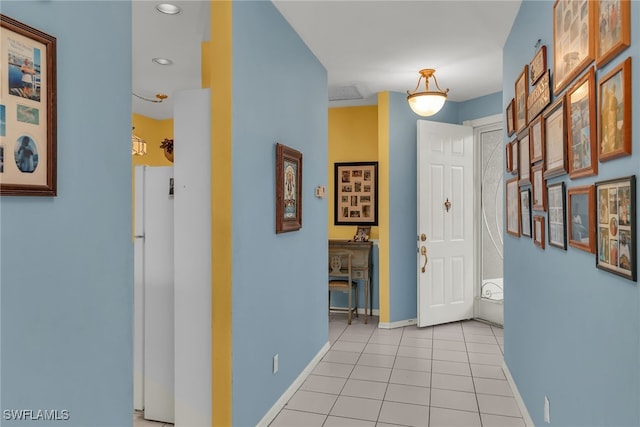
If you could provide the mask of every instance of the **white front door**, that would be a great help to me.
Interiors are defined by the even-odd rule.
[[[474,313],[474,180],[473,127],[418,120],[418,196],[418,326],[422,327],[472,318]]]

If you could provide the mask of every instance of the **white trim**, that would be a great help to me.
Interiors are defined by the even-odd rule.
[[[497,114],[490,116],[472,120],[463,121],[463,125],[468,126],[474,127],[474,128],[488,125],[492,125],[497,123],[501,123],[503,120],[503,114]]]
[[[329,342],[327,342],[306,367],[281,396],[272,407],[257,424],[257,427],[267,427],[275,418],[281,410],[304,382],[324,356],[329,350],[331,346]]]
[[[519,392],[515,382],[507,366],[505,361],[503,360],[502,368],[505,375],[513,393],[517,404],[519,408],[523,418],[524,422],[527,427],[535,427],[535,424],[530,416],[526,406]]]
[[[378,327],[378,328],[383,329],[390,329],[399,328],[407,326],[412,326],[417,324],[417,319],[415,318],[413,319],[409,319],[400,321],[392,322],[379,322]]]

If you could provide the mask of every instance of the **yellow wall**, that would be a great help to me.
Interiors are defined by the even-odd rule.
[[[380,231],[378,244],[379,248],[379,296],[380,322],[387,323],[390,321],[390,301],[389,297],[390,277],[389,254],[389,243],[390,239],[389,230],[390,217],[389,212],[389,101],[389,92],[380,92],[378,95],[378,126],[379,138],[378,142],[379,164],[379,220],[378,218]]]
[[[358,227],[354,225],[344,226],[334,226],[334,163],[343,162],[378,161],[378,113],[377,106],[369,106],[330,108],[328,116],[329,120],[328,139],[328,186],[327,190],[328,200],[328,235],[330,239],[352,239]],[[372,227],[371,238],[378,238],[378,227]]]
[[[164,151],[159,147],[165,138],[173,139],[173,119],[161,120],[157,120],[137,114],[133,114],[132,120],[134,128],[133,133],[147,142],[147,154],[143,156],[132,156],[133,160],[133,165],[166,166],[170,166],[173,164],[168,161],[164,155]]]

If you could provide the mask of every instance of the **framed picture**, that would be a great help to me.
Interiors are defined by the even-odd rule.
[[[378,225],[378,162],[356,162],[354,163],[335,163],[334,168],[334,225]]]
[[[530,183],[530,159],[529,157],[530,153],[529,132],[530,131],[526,130],[520,134],[518,142],[519,146],[518,153],[519,151],[519,185],[525,185]]]
[[[567,242],[566,237],[567,233],[566,218],[566,203],[565,186],[564,182],[560,182],[548,186],[547,196],[548,206],[548,239],[549,245],[557,247],[566,250],[567,248]]]
[[[547,179],[568,173],[567,167],[566,128],[565,122],[566,118],[564,97],[560,97],[543,113],[542,120],[545,150],[544,163],[545,167],[544,178]]]
[[[594,0],[556,0],[553,9],[554,90],[556,96],[594,60],[594,37],[592,25],[595,9]]]
[[[537,51],[529,65],[530,85],[532,86],[536,84],[539,80],[547,71],[547,63],[546,46],[542,45],[538,51]]]
[[[512,147],[511,153],[512,157],[512,162],[511,167],[512,165],[511,173],[515,175],[518,175],[519,169],[519,143],[517,139],[510,143]]]
[[[277,142],[276,147],[276,233],[281,233],[299,230],[302,226],[302,155],[299,151],[281,144]]]
[[[569,225],[568,230],[570,246],[595,254],[595,242],[594,233],[595,227],[594,223],[595,219],[594,210],[594,185],[585,186],[570,188],[568,191],[568,211]]]
[[[365,242],[369,241],[370,234],[371,230],[371,226],[358,226],[357,229],[356,233],[354,236],[354,241]]]
[[[597,174],[598,170],[596,143],[596,129],[595,88],[595,75],[594,68],[590,67],[588,72],[584,74],[568,92],[566,96],[567,106],[567,127],[569,176],[573,179]]]
[[[506,181],[505,191],[506,189],[506,229],[507,233],[516,237],[520,237],[520,204],[519,193],[518,178],[514,177]]]
[[[520,189],[520,214],[521,234],[527,237],[531,237],[531,204],[530,189]]]
[[[539,163],[538,165],[532,167],[531,170],[532,180],[531,178],[532,186],[532,209],[536,211],[546,211],[547,204],[546,195],[546,182],[543,176],[543,164]]]
[[[530,130],[530,159],[532,165],[544,159],[544,135],[542,131],[542,116],[538,116],[537,118],[532,121],[529,128]]]
[[[512,136],[515,132],[514,119],[514,99],[512,99],[508,105],[506,109],[505,113],[507,128],[507,134],[508,136]]]
[[[631,154],[631,106],[632,102],[631,93],[631,57],[629,57],[600,80],[599,85],[598,120],[599,125],[598,136],[599,157],[601,162]]]
[[[631,280],[636,281],[636,242],[635,219],[635,175],[627,177],[595,183],[597,198],[597,249],[596,264],[597,268],[603,269]]]
[[[534,244],[539,247],[543,249],[545,248],[545,226],[544,217],[537,215],[533,217],[533,236]]]
[[[526,64],[523,70],[517,79],[515,83],[514,124],[515,132],[520,132],[527,126],[527,108],[528,86],[528,67]]]
[[[513,159],[512,148],[512,144],[513,143],[509,142],[505,145],[505,151],[506,171],[509,173],[511,173],[513,169]]]
[[[600,69],[630,45],[630,0],[596,0],[596,32],[595,43],[596,65]]]
[[[56,93],[56,38],[4,15],[0,15],[0,44],[2,48],[4,64],[0,68],[1,89],[0,101],[0,195],[15,196],[57,196]]]

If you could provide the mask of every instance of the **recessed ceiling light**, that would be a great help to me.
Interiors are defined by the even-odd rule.
[[[181,8],[172,4],[167,3],[164,3],[156,5],[156,9],[160,12],[165,14],[172,15],[178,14],[181,12]]]
[[[152,61],[153,62],[160,65],[169,65],[173,64],[173,61],[169,59],[163,58],[153,58]]]

